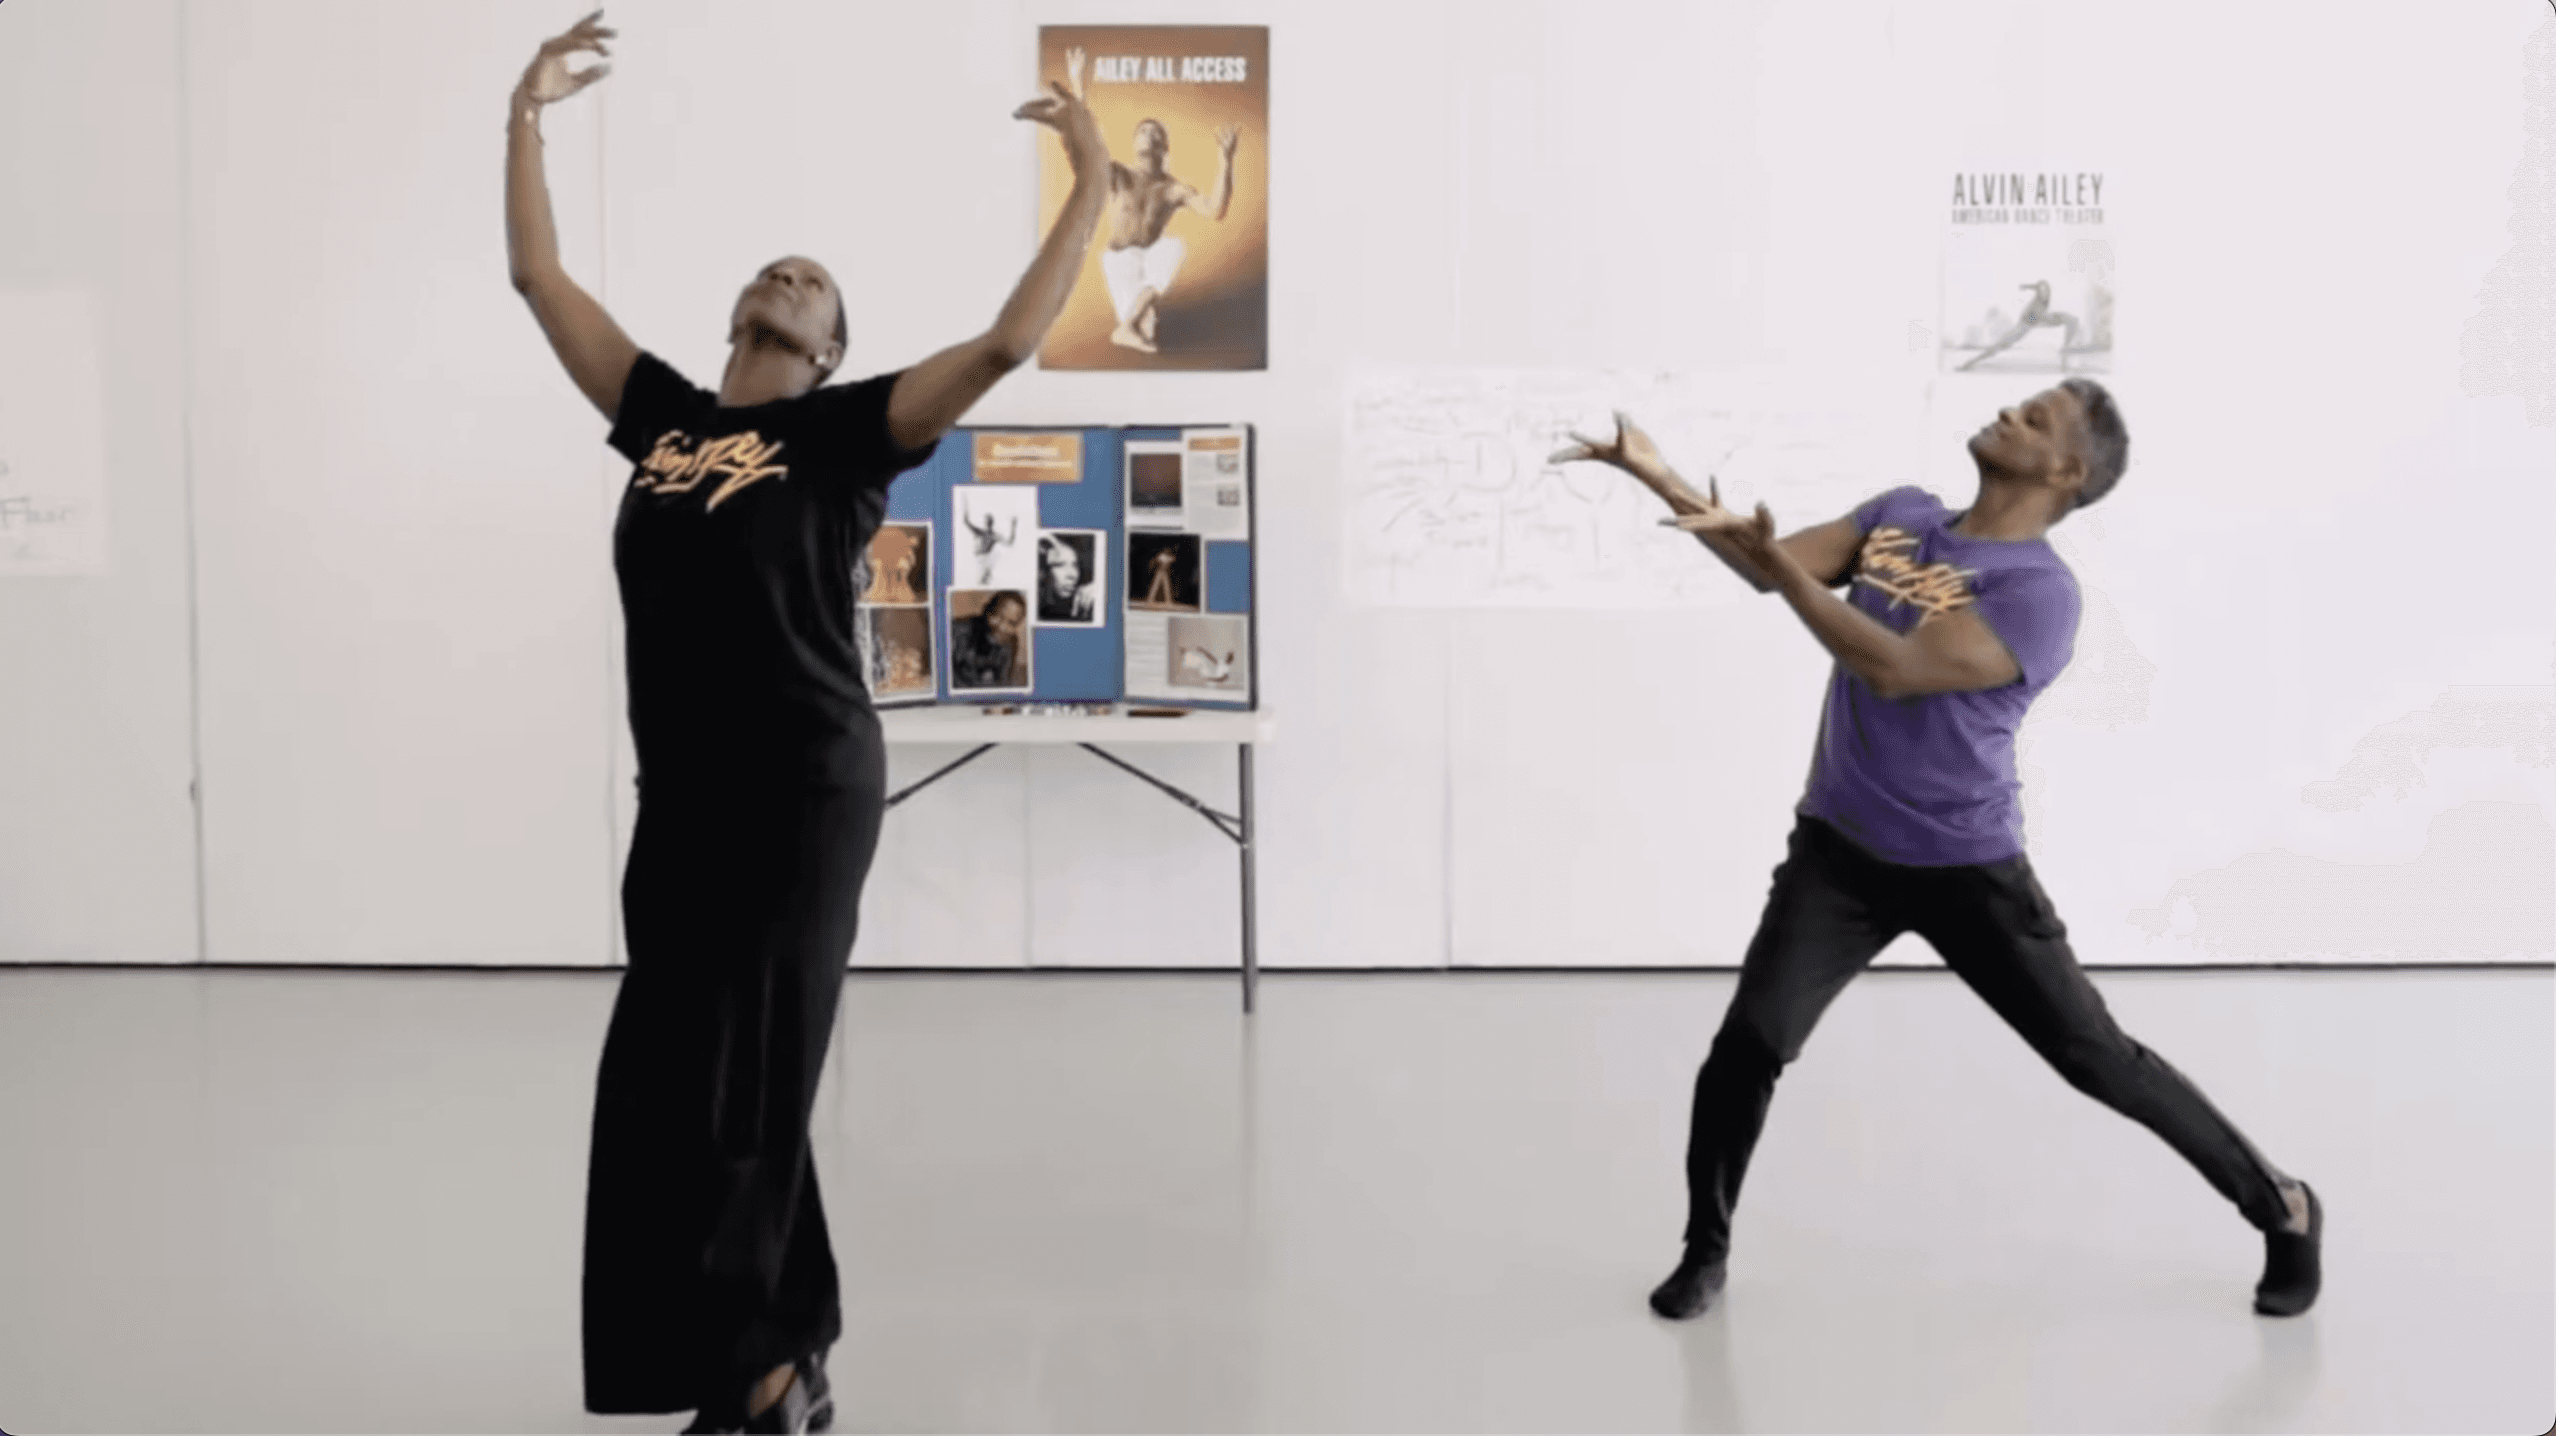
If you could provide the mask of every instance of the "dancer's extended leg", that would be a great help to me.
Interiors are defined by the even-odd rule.
[[[1797,1057],[1813,1026],[1837,993],[1905,928],[1889,869],[1816,820],[1803,818],[1789,840],[1787,858],[1777,867],[1760,926],[1745,956],[1739,984],[1696,1080],[1686,1164],[1689,1202],[1685,1258],[1651,1298],[1654,1310],[1673,1319],[1694,1315],[1707,1307],[1719,1289],[1737,1197],[1782,1068]]]

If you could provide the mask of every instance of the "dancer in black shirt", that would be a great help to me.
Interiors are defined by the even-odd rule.
[[[608,53],[599,11],[541,47],[511,99],[505,209],[513,280],[578,389],[611,421],[610,443],[635,464],[614,532],[641,800],[622,892],[629,959],[600,1062],[589,1174],[584,1276],[585,1399],[593,1413],[699,1412],[693,1431],[822,1429],[832,1416],[822,1358],[842,1329],[836,1274],[808,1143],[809,1116],[883,813],[886,762],[855,639],[854,563],[881,522],[889,480],[918,463],[989,388],[1033,354],[1067,298],[1107,199],[1109,156],[1077,87],[1058,84],[1015,114],[1058,131],[1077,177],[1066,207],[991,328],[901,371],[828,386],[849,338],[843,297],[822,265],[796,256],[768,264],[742,291],[727,322],[731,353],[716,392],[697,387],[634,343],[561,266],[546,192],[538,111],[600,80],[608,66],[568,69],[575,52]]]

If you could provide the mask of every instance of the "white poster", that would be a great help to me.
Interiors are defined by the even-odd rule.
[[[90,296],[78,291],[0,293],[0,574],[49,575],[102,574],[107,568],[105,460],[102,387],[97,324]]]
[[[1944,255],[1941,368],[1947,372],[1998,374],[2101,375],[2113,372],[2115,228],[2107,222],[2106,176],[2099,171],[1982,170],[1957,173],[1951,178],[1949,224]]]

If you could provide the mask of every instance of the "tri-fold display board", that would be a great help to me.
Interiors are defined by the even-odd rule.
[[[862,561],[859,627],[874,700],[882,708],[934,703],[1093,704],[1248,710],[1255,705],[1254,432],[1248,424],[1202,427],[959,428],[945,437],[929,461],[899,477],[889,489],[887,515]]]

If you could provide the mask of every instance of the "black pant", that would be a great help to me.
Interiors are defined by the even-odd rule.
[[[831,1345],[842,1331],[837,1275],[809,1146],[809,1122],[857,924],[858,901],[883,820],[884,756],[874,729],[829,784],[762,783],[678,789],[657,782],[644,789],[622,891],[629,962],[614,1008],[599,1068],[590,1161],[583,1277],[583,1347],[586,1409],[601,1414],[678,1412],[738,1399],[753,1376]]]
[[[1709,1261],[1726,1256],[1734,1206],[1781,1069],[1796,1057],[1826,1005],[1890,942],[1910,929],[1924,937],[1951,968],[2073,1086],[2152,1130],[2181,1154],[2259,1230],[2286,1222],[2280,1175],[2177,1070],[2121,1031],[2070,951],[2061,921],[2022,855],[1993,865],[1913,867],[1882,862],[1817,818],[1798,821],[1725,1017],[1696,1081],[1687,1163],[1689,1251]]]

